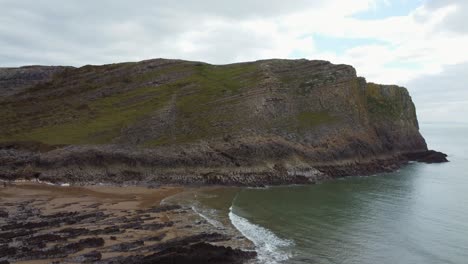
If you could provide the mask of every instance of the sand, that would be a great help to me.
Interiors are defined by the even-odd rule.
[[[184,241],[195,242],[207,242],[220,246],[230,246],[249,245],[248,241],[239,237],[239,233],[231,228],[215,228],[188,207],[173,205],[161,205],[161,201],[173,195],[196,191],[192,188],[174,187],[147,188],[143,187],[89,186],[82,187],[70,186],[58,186],[28,182],[22,182],[0,187],[0,210],[9,215],[0,219],[0,227],[2,227],[0,246],[5,247],[4,251],[13,248],[18,252],[4,257],[0,252],[0,260],[8,260],[17,263],[49,263],[53,261],[78,263],[90,257],[84,254],[91,252],[102,261],[108,261],[120,257],[153,254],[168,245],[183,245]],[[56,241],[43,241],[32,243],[34,237],[40,237],[49,234],[63,237]],[[102,245],[87,245],[89,239],[104,239]],[[3,239],[10,236],[13,231],[13,238]],[[21,232],[29,232],[25,237]],[[29,248],[29,253],[24,249]],[[71,250],[64,250],[71,247]]]

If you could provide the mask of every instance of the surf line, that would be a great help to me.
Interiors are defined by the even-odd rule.
[[[291,253],[287,249],[294,245],[293,241],[280,238],[271,231],[263,227],[253,223],[241,216],[237,215],[234,211],[235,203],[239,195],[240,191],[239,191],[234,198],[230,208],[229,209],[229,218],[233,226],[245,237],[254,243],[257,254],[258,261],[261,263],[279,263],[288,259],[291,257]]]

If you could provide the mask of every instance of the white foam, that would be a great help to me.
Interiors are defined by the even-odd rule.
[[[268,229],[262,227],[252,223],[246,219],[234,213],[231,206],[229,214],[230,219],[232,224],[247,238],[255,244],[256,249],[257,253],[257,257],[260,263],[279,263],[288,259],[292,256],[290,254],[286,249],[287,247],[291,247],[294,243],[290,240],[281,239]]]
[[[53,186],[57,186],[58,185],[51,182],[46,181],[42,181],[38,179],[31,180],[21,179],[17,179],[12,182],[17,183],[35,183],[49,185]],[[4,181],[7,182],[9,181]]]
[[[207,212],[202,212],[202,210],[201,209],[196,207],[197,206],[192,206],[192,210],[195,212],[208,222],[208,223],[217,228],[223,228],[223,227],[222,223],[212,218],[207,216]]]

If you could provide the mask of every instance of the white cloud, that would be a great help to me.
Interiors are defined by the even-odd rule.
[[[417,106],[419,119],[424,122],[467,122],[468,110],[468,62],[465,63],[452,65],[444,67],[442,71],[438,74],[423,75],[407,83],[407,86],[412,88],[412,96]]]
[[[122,0],[110,1],[70,0],[65,3],[57,0],[40,1],[10,0],[0,0],[0,35],[1,43],[0,56],[3,66],[16,66],[30,63],[37,64],[66,64],[81,65],[91,63],[96,64],[156,57],[167,57],[202,60],[214,63],[229,63],[244,59],[250,60],[269,57],[287,57],[295,50],[307,54],[312,54],[313,42],[298,38],[297,31],[286,23],[298,12],[310,15],[299,28],[305,28],[309,22],[317,25],[322,24],[317,17],[332,12],[334,17],[350,15],[354,12],[367,9],[374,0],[357,0],[350,3],[336,0],[332,1],[319,0],[311,1],[302,0],[293,2],[252,0],[227,3],[214,0],[196,1],[138,0],[131,3]],[[52,52],[55,56],[44,56]]]
[[[197,1],[193,0],[136,0],[131,2],[120,0],[70,0],[65,2],[57,0],[34,1],[20,0],[0,0],[0,66],[16,66],[28,64],[63,64],[70,65],[99,64],[123,61],[132,61],[160,57],[198,60],[219,64],[269,58],[290,58],[305,57],[311,59],[323,59],[355,66],[359,74],[374,82],[406,84],[417,94],[422,89],[411,87],[419,77],[446,73],[448,65],[468,63],[468,29],[464,17],[468,10],[468,2],[464,0],[427,0],[407,15],[370,20],[361,20],[352,16],[356,13],[399,4],[388,0],[314,0],[285,1],[279,0],[256,0],[229,2],[214,0]],[[317,35],[330,36],[344,41],[348,38],[371,39],[379,42],[350,47],[342,52],[317,49]],[[437,98],[428,98],[435,103]]]

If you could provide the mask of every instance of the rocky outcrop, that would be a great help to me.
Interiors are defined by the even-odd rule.
[[[325,61],[293,60],[269,60],[220,66],[196,62],[158,59],[140,62],[65,69],[48,81],[36,84],[20,93],[5,97],[0,106],[4,110],[0,118],[5,125],[0,134],[0,177],[5,179],[30,178],[56,182],[90,183],[97,182],[144,184],[209,184],[254,185],[316,182],[336,177],[394,170],[409,161],[445,161],[440,156],[428,151],[426,143],[419,130],[415,107],[407,90],[402,87],[369,83],[363,78],[357,76],[353,67],[346,65],[335,65]]]
[[[137,200],[138,194],[125,197],[120,195],[115,200],[104,192],[100,193],[93,189],[91,196],[82,188],[77,196],[60,193],[59,187],[46,187],[39,185],[25,185],[27,194],[37,188],[41,190],[42,195],[31,200],[29,195],[25,197],[12,195],[0,200],[0,208],[9,212],[9,217],[0,217],[0,263],[32,262],[57,263],[192,263],[247,263],[255,258],[256,254],[248,242],[243,238],[237,238],[240,234],[229,227],[216,228],[187,207],[175,205],[165,205],[144,207]],[[51,202],[56,194],[47,191],[58,191],[61,200],[65,196],[67,202],[63,204]],[[114,207],[118,203],[126,209],[118,209]],[[135,201],[141,206],[134,206]],[[133,205],[125,207],[128,202]],[[108,198],[102,200],[103,195]],[[11,197],[18,198],[14,201]],[[16,189],[17,193],[22,189]],[[92,194],[96,195],[93,199]]]
[[[416,152],[410,153],[406,153],[405,155],[409,160],[414,161],[428,163],[439,163],[448,162],[446,154],[432,150],[428,151]]]
[[[121,261],[113,262],[101,262],[104,263],[145,263],[149,264],[154,263],[169,263],[173,264],[196,263],[219,264],[240,264],[253,259],[256,257],[256,253],[252,252],[242,251],[238,249],[233,249],[229,247],[217,246],[202,242],[188,246],[184,245],[167,249],[161,252],[147,256],[121,258]]]
[[[14,68],[0,68],[0,98],[10,96],[21,92],[38,84],[42,84],[46,83],[52,79],[54,75],[61,72],[70,67],[48,66],[24,66],[26,67]]]

